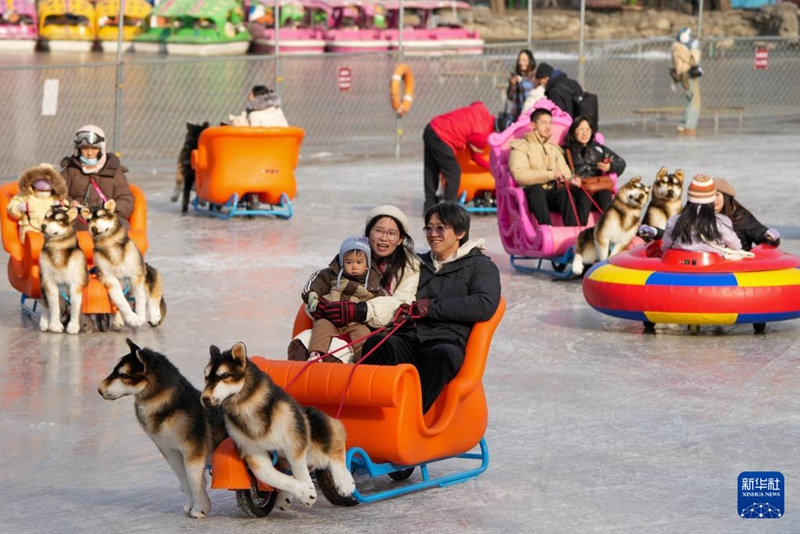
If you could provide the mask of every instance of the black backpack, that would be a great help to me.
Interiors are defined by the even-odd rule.
[[[584,92],[573,97],[573,105],[575,117],[582,116],[587,116],[592,123],[592,126],[595,131],[598,129],[599,113],[598,95],[588,92]]]

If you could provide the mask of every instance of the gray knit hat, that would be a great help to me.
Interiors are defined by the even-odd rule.
[[[351,251],[357,250],[365,253],[367,260],[367,278],[371,268],[371,249],[368,238],[361,236],[352,236],[354,237],[349,237],[342,242],[339,252],[339,259],[340,271],[337,278],[337,285],[339,284],[344,272],[344,259],[346,254]]]

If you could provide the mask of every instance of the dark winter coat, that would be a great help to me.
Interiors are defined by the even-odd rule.
[[[122,219],[129,219],[134,209],[134,198],[125,175],[128,169],[122,165],[117,156],[112,154],[107,154],[106,164],[98,172],[88,175],[83,172],[81,162],[77,156],[66,157],[61,162],[61,173],[67,183],[67,195],[70,200],[74,200],[90,208],[100,206],[103,202],[100,196],[90,182],[89,177],[94,178],[103,194],[108,199],[114,199],[116,204],[115,213]]]
[[[741,242],[743,250],[749,250],[755,245],[769,242],[765,236],[768,228],[759,222],[749,211],[741,212],[741,216],[734,216],[733,221],[733,228]],[[771,244],[778,245],[780,242]]]
[[[565,154],[568,164],[570,163],[570,158],[566,156],[568,149],[572,160],[573,174],[583,177],[601,176],[603,173],[596,165],[605,158],[609,158],[611,165],[610,172],[620,176],[624,171],[626,167],[626,161],[605,146],[595,142],[593,138],[586,145],[582,145],[576,141],[567,139],[564,146]]]
[[[462,257],[453,261],[443,264],[437,273],[434,267],[430,252],[420,255],[422,263],[416,300],[429,299],[428,316],[417,323],[416,332],[418,338],[422,343],[434,341],[453,343],[464,349],[474,323],[489,320],[498,307],[501,294],[499,271],[495,264],[476,247]]]
[[[583,94],[583,90],[578,82],[567,77],[566,73],[554,71],[553,76],[549,79],[545,89],[545,95],[562,110],[568,113],[571,117],[575,118],[574,102],[574,98]]]

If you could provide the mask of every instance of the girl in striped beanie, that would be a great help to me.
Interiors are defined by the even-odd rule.
[[[687,202],[681,213],[670,218],[667,223],[662,243],[662,250],[672,248],[690,251],[718,253],[722,255],[726,248],[733,250],[742,250],[742,244],[733,229],[732,221],[726,216],[720,213],[715,213],[714,204],[716,196],[716,189],[713,179],[707,175],[701,174],[694,176],[689,186],[687,196]]]

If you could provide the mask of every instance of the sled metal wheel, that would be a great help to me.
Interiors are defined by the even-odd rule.
[[[755,334],[765,334],[766,324],[765,322],[761,322],[759,323],[753,323],[753,326]]]
[[[236,490],[237,505],[247,516],[256,518],[265,517],[271,512],[276,502],[277,496],[277,491],[263,491],[256,489],[250,489],[246,490]]]
[[[408,479],[414,471],[414,466],[409,468],[398,471],[388,473],[388,475],[392,480],[397,481],[402,481]]]

